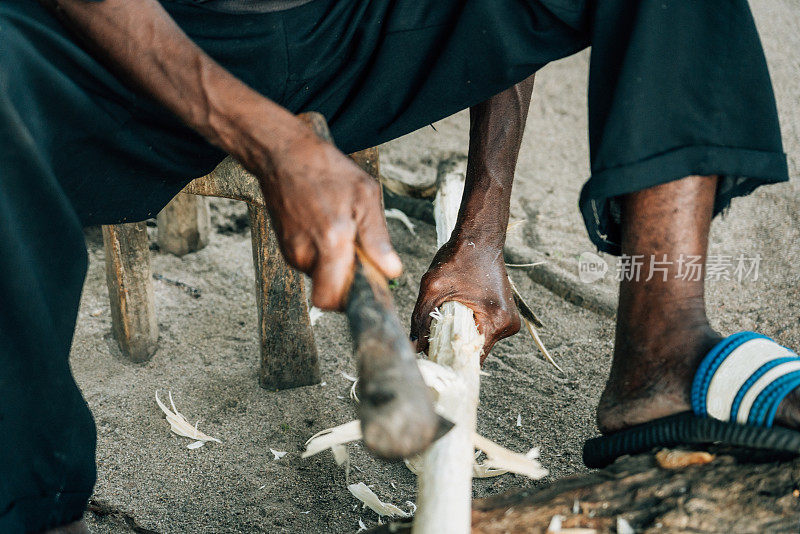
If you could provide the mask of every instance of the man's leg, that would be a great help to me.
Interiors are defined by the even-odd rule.
[[[87,262],[82,225],[143,219],[154,214],[190,179],[204,173],[220,155],[169,119],[142,113],[142,107],[153,107],[135,96],[67,34],[54,18],[36,3],[25,0],[0,1],[0,271],[0,533],[42,532],[74,523],[67,532],[82,532],[79,522],[95,483],[95,427],[89,410],[71,374],[68,358]]]
[[[627,257],[642,257],[641,277],[631,270],[631,279],[621,281],[614,357],[610,377],[601,398],[597,414],[598,426],[603,433],[609,433],[673,414],[691,410],[690,386],[700,361],[722,337],[710,328],[705,312],[703,271],[688,273],[682,261],[692,256],[701,257],[704,266],[717,183],[717,176],[692,176],[627,195],[622,201],[622,253]],[[783,400],[776,416],[776,424],[793,428],[800,427],[798,395],[797,390]],[[666,270],[650,277],[650,257]]]
[[[21,118],[18,106],[12,105],[7,92],[0,87],[0,191],[0,393],[0,533],[35,532],[80,519],[95,480],[94,452],[95,444],[95,427],[88,408],[70,372],[68,357],[87,261],[82,231],[78,218],[57,181],[42,160],[41,153]]]

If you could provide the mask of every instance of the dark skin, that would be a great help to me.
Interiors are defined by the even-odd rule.
[[[411,335],[420,351],[427,351],[431,312],[446,301],[457,301],[473,309],[479,330],[485,338],[482,362],[497,341],[517,333],[520,328],[520,320],[506,273],[503,252],[508,222],[512,184],[533,90],[534,75],[470,110],[470,143],[464,194],[456,226],[450,240],[436,254],[427,273],[422,277],[419,296],[412,316]]]

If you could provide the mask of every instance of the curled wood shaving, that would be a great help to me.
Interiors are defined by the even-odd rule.
[[[693,465],[702,465],[710,462],[714,460],[715,456],[705,451],[690,451],[662,449],[656,453],[655,457],[661,468],[668,469],[681,469]]]
[[[305,443],[306,447],[306,451],[302,454],[302,458],[306,458],[312,456],[332,447],[362,439],[360,420],[354,420],[339,426],[323,430],[313,436]]]
[[[363,481],[359,483],[348,485],[348,489],[352,495],[380,516],[399,517],[410,517],[409,513],[392,504],[383,502]]]
[[[416,236],[415,226],[410,220],[406,214],[397,208],[385,209],[385,217],[388,219],[394,219],[400,221],[408,230],[412,235]]]
[[[513,452],[475,433],[473,435],[473,443],[476,448],[482,450],[488,457],[482,464],[490,468],[504,469],[510,472],[526,476],[533,479],[543,478],[549,473],[534,459],[538,458],[538,449],[532,449],[525,455]]]
[[[546,476],[547,472],[536,460],[538,456],[538,449],[532,449],[525,455],[513,452],[475,433],[472,440],[475,447],[487,454],[487,459],[481,464],[473,464],[473,475],[477,478],[487,478],[511,472],[537,479]],[[306,443],[306,450],[302,455],[303,459],[326,450],[362,438],[359,419],[339,426],[321,431],[310,438]],[[422,359],[417,362],[424,380],[436,397],[443,391],[451,387],[453,381],[460,380],[452,369],[435,363],[429,360]],[[416,456],[405,460],[406,466],[415,474],[420,473],[422,457]],[[343,452],[334,450],[334,457],[344,458]]]
[[[540,262],[526,263],[505,263],[506,268],[507,267],[516,268],[520,268],[531,267],[541,265],[547,263],[543,261],[538,261]]]
[[[157,390],[155,394],[155,399],[159,407],[164,413],[167,420],[170,424],[171,431],[177,435],[195,440],[194,443],[188,445],[188,448],[193,449],[198,448],[202,445],[195,444],[198,442],[204,442],[213,441],[221,443],[219,439],[209,436],[198,430],[197,426],[199,422],[192,426],[176,408],[170,391],[168,394],[172,411],[160,400]]]
[[[547,472],[536,460],[539,456],[539,449],[533,448],[524,455],[513,452],[475,433],[473,439],[475,447],[480,450],[474,455],[476,460],[473,466],[473,478],[489,478],[499,476],[511,472],[527,476],[536,479],[546,476]],[[404,460],[405,465],[413,474],[418,475],[423,471],[423,457],[418,455]],[[480,464],[477,460],[481,450],[487,453],[487,460]],[[489,448],[491,452],[487,452],[483,447]]]
[[[561,372],[564,373],[563,369],[557,364],[543,343],[536,329],[532,323],[526,319],[523,320],[529,332],[535,343],[548,362],[549,362],[557,369]]]

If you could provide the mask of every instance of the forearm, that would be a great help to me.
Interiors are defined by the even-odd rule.
[[[522,82],[470,109],[470,139],[466,183],[455,234],[460,240],[492,247],[503,247],[509,215],[509,209],[512,185],[531,98],[534,80],[532,76]]]
[[[250,89],[215,62],[185,35],[156,0],[105,0],[101,2],[90,2],[83,0],[39,0],[54,11],[61,20],[103,58],[113,70],[159,102],[212,143],[238,158],[248,169],[263,174],[270,168],[269,154],[280,149],[280,144],[306,134],[289,112]]]

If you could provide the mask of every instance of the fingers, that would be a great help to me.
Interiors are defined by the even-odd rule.
[[[432,320],[431,313],[444,302],[452,299],[452,286],[441,277],[436,270],[429,270],[422,278],[418,298],[412,315],[411,328],[411,340],[416,343],[417,352],[428,353],[430,329]]]
[[[331,234],[324,244],[318,247],[317,254],[318,258],[312,272],[312,301],[315,306],[324,310],[341,310],[344,306],[353,275],[355,258],[355,248],[353,238],[353,232],[345,232],[337,233],[332,229]]]
[[[421,292],[412,315],[410,332],[412,341],[415,345],[416,351],[427,353],[429,344],[429,332],[432,319],[430,313],[434,310],[436,306],[433,301],[427,300]]]
[[[518,312],[514,309],[508,310],[498,310],[492,317],[476,312],[475,313],[475,320],[478,327],[478,331],[484,336],[484,345],[480,362],[483,363],[490,353],[496,343],[519,332],[521,324]]]
[[[363,187],[362,197],[357,204],[358,212],[356,218],[358,229],[357,241],[370,260],[375,264],[385,277],[390,279],[399,277],[402,273],[402,264],[399,257],[392,247],[388,232],[384,215],[381,210],[380,195],[380,187],[374,180],[370,179]]]

